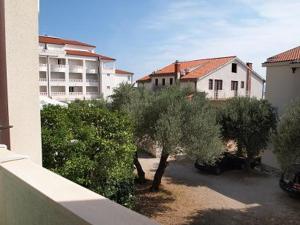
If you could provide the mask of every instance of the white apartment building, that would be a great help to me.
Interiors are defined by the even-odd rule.
[[[137,81],[139,87],[144,87],[151,90],[154,90],[161,87],[166,86],[174,85],[175,83],[179,83],[181,87],[189,87],[194,91],[206,93],[209,99],[221,99],[219,100],[230,98],[237,96],[246,96],[255,97],[259,99],[263,98],[264,82],[266,81],[252,69],[252,63],[245,63],[235,56],[230,56],[226,57],[202,59],[188,61],[177,61],[142,78]]]
[[[298,47],[291,49],[271,57],[267,59],[267,61],[262,65],[267,68],[266,87],[266,99],[270,101],[277,110],[280,115],[284,113],[284,111],[289,104],[294,100],[300,98],[300,45]]]
[[[61,101],[68,102],[76,99],[87,100],[102,98],[107,99],[113,92],[114,88],[118,87],[123,82],[128,83],[132,83],[133,77],[133,73],[116,69],[116,60],[112,58],[95,53],[95,46],[77,41],[47,36],[39,36],[39,83],[40,95],[55,99]]]

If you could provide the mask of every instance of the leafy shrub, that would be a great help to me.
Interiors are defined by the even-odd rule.
[[[87,102],[79,101],[69,104],[68,108],[56,106],[48,106],[43,109],[41,113],[42,119],[42,128],[43,160],[44,166],[81,185],[107,197],[125,206],[132,207],[134,198],[133,167],[133,156],[136,150],[133,140],[133,132],[132,125],[127,117],[117,112],[111,112],[106,107],[94,102]]]
[[[290,106],[282,117],[278,127],[277,133],[273,136],[274,151],[277,156],[282,168],[284,169],[291,165],[295,163],[300,163],[300,101],[298,100],[290,105]]]

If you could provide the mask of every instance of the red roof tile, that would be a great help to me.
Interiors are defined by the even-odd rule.
[[[100,59],[105,60],[113,61],[116,59],[111,58],[106,56],[100,55],[96,53],[86,51],[70,50],[66,50],[66,53],[69,55],[83,56],[92,57],[100,57]]]
[[[117,69],[115,71],[116,74],[127,75],[133,75],[134,73],[123,70]]]
[[[205,75],[215,70],[229,62],[235,58],[237,57],[235,56],[228,56],[226,57],[202,59],[200,59],[191,61],[187,61],[179,62],[180,66],[181,73],[185,74],[181,79],[181,80],[185,80],[196,79]],[[158,76],[175,75],[175,63],[173,63],[157,71],[153,74],[144,77],[138,80],[138,82],[141,82],[151,80],[151,76]]]
[[[148,75],[147,75],[143,77],[136,81],[139,82],[151,82],[151,77]]]
[[[55,44],[60,45],[64,45],[68,44],[71,45],[75,45],[82,46],[91,47],[95,48],[96,46],[81,42],[77,41],[64,39],[56,37],[44,36],[39,36],[39,42],[42,43]]]
[[[264,63],[270,63],[285,62],[300,61],[300,46],[295,48],[294,48],[271,57],[267,59],[268,60]]]

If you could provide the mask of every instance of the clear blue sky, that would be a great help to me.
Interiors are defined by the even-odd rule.
[[[229,55],[236,55],[245,61],[250,61],[254,63],[254,67],[263,77],[265,72],[261,67],[261,63],[267,58],[281,51],[300,45],[299,12],[300,4],[299,0],[176,0],[112,0],[108,1],[96,0],[40,0],[40,34],[44,34],[78,40],[96,45],[98,53],[117,58],[117,67],[134,72],[136,78],[140,77],[176,60],[186,60],[209,57],[217,57]]]

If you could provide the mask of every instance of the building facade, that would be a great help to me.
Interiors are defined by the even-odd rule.
[[[259,98],[263,98],[264,88],[264,79],[253,70],[251,63],[245,63],[235,56],[229,56],[227,57],[213,58],[179,62],[179,60],[142,78],[137,81],[139,87],[144,87],[151,90],[154,90],[161,87],[173,85],[178,82],[182,88],[186,87],[198,92],[206,92],[208,99],[225,99],[237,96],[247,96]]]
[[[113,89],[119,86],[121,82],[132,83],[133,73],[116,69],[116,60],[112,58],[95,53],[95,46],[77,41],[64,39],[55,37],[43,36],[39,36],[39,83],[40,95],[66,102],[72,101],[77,99],[86,100],[97,99],[102,97],[106,99],[113,93]]]
[[[266,69],[267,76],[266,77],[266,99],[270,101],[273,106],[277,108],[279,114],[282,114],[287,106],[294,100],[300,97],[300,46],[269,58],[267,60],[263,65]]]

